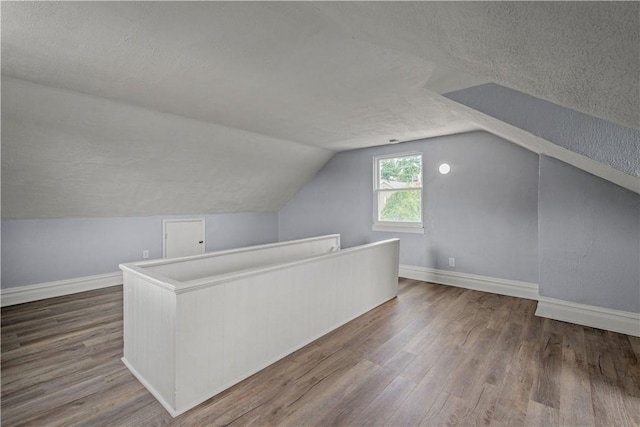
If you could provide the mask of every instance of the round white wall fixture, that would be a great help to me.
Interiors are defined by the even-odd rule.
[[[447,163],[441,163],[439,167],[439,172],[444,175],[449,173],[451,169],[450,165]]]

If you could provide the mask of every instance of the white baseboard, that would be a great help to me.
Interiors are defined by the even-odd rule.
[[[448,271],[429,268],[405,265],[400,265],[399,276],[411,279],[459,287],[493,293],[530,299],[538,301],[536,315],[538,316],[635,336],[640,336],[640,314],[588,305],[539,296],[537,284]]]
[[[640,313],[635,313],[587,305],[539,296],[537,284],[422,267],[404,265],[400,265],[399,276],[411,279],[524,298],[539,301],[535,315],[542,317],[578,324],[640,337]],[[4,289],[0,290],[0,302],[2,307],[118,285],[122,284],[122,272],[112,273]]]
[[[538,285],[533,283],[490,277],[449,271],[423,267],[404,265],[400,265],[399,272],[399,276],[411,279],[459,287],[486,292],[535,300],[538,300]]]
[[[635,313],[581,304],[567,301],[544,297],[539,297],[537,309],[535,314],[538,316],[611,331],[625,334],[640,337],[640,313]]]
[[[122,272],[104,274],[37,284],[2,289],[0,292],[0,302],[2,307],[29,302],[66,295],[118,285],[122,283]]]

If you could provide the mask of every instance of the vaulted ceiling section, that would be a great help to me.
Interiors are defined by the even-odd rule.
[[[492,81],[564,106],[632,128],[640,129],[640,3],[599,2],[48,2],[2,2],[2,218],[92,217],[278,210],[336,151],[385,144],[391,139],[404,141],[483,128],[470,112],[440,94]]]

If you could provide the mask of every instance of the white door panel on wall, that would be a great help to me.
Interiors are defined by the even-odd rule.
[[[163,254],[163,258],[171,258],[202,254],[205,250],[205,245],[204,238],[205,234],[204,225],[204,219],[186,219],[182,220],[163,220],[164,235]]]

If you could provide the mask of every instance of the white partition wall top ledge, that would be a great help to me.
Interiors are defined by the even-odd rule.
[[[120,264],[119,268],[124,272],[128,272],[132,273],[136,275],[144,275],[147,281],[152,283],[158,286],[174,292],[177,292],[181,285],[181,283],[169,278],[144,269],[140,267],[134,263],[128,263],[126,264]]]
[[[282,255],[287,249],[295,251],[295,254],[307,256],[340,250],[340,234],[335,234],[327,235],[282,242],[273,243],[209,252],[202,254],[176,258],[143,261],[120,264],[120,270],[145,275],[146,280],[171,291],[176,292],[195,282],[199,282],[199,278],[209,278],[213,276],[221,276],[231,272],[247,271],[281,262],[278,254]],[[193,267],[192,271],[198,270],[198,266],[203,265],[208,259],[210,268],[205,271],[199,270],[203,275],[197,277],[185,278],[183,269],[183,277],[176,277],[174,266],[188,265]],[[240,261],[229,271],[224,265],[232,266],[232,260]],[[188,272],[186,276],[192,276]]]
[[[364,251],[370,248],[383,245],[392,242],[401,240],[397,238],[394,238],[350,248],[340,250],[340,251],[323,254],[312,257],[290,262],[273,264],[274,265],[253,268],[234,273],[227,274],[216,277],[214,281],[206,279],[199,279],[183,283],[174,291],[177,293],[188,292],[204,286],[215,285],[228,282],[240,278],[248,277],[272,271],[280,270],[300,265],[313,263],[322,261],[329,258],[342,257],[352,253]]]
[[[288,241],[263,244],[231,249],[227,249],[183,257],[166,259],[160,259],[121,264],[127,266],[133,265],[143,267],[148,267],[175,263],[184,261],[223,256],[238,253],[256,251],[272,248],[297,245],[301,243],[313,242],[330,239],[335,239],[337,245],[336,249],[340,249],[340,234],[329,234],[331,235],[326,235]]]
[[[395,241],[399,241],[399,238],[394,238],[375,242],[351,248],[344,249],[294,261],[275,263],[271,265],[250,268],[236,272],[205,278],[183,282],[179,282],[144,269],[144,266],[176,263],[192,259],[202,259],[207,257],[206,254],[168,260],[123,264],[119,266],[122,270],[147,277],[154,283],[162,287],[170,290],[177,294],[194,291],[204,287],[214,286],[238,279],[258,275],[267,272],[286,269],[295,266],[323,261],[328,258],[345,256],[351,253],[363,251],[376,246],[380,246]],[[267,245],[261,245],[260,248],[277,247],[279,243]],[[317,239],[301,240],[292,242],[312,241]],[[218,256],[220,253],[212,253],[212,256]],[[284,242],[290,245],[291,242]]]

